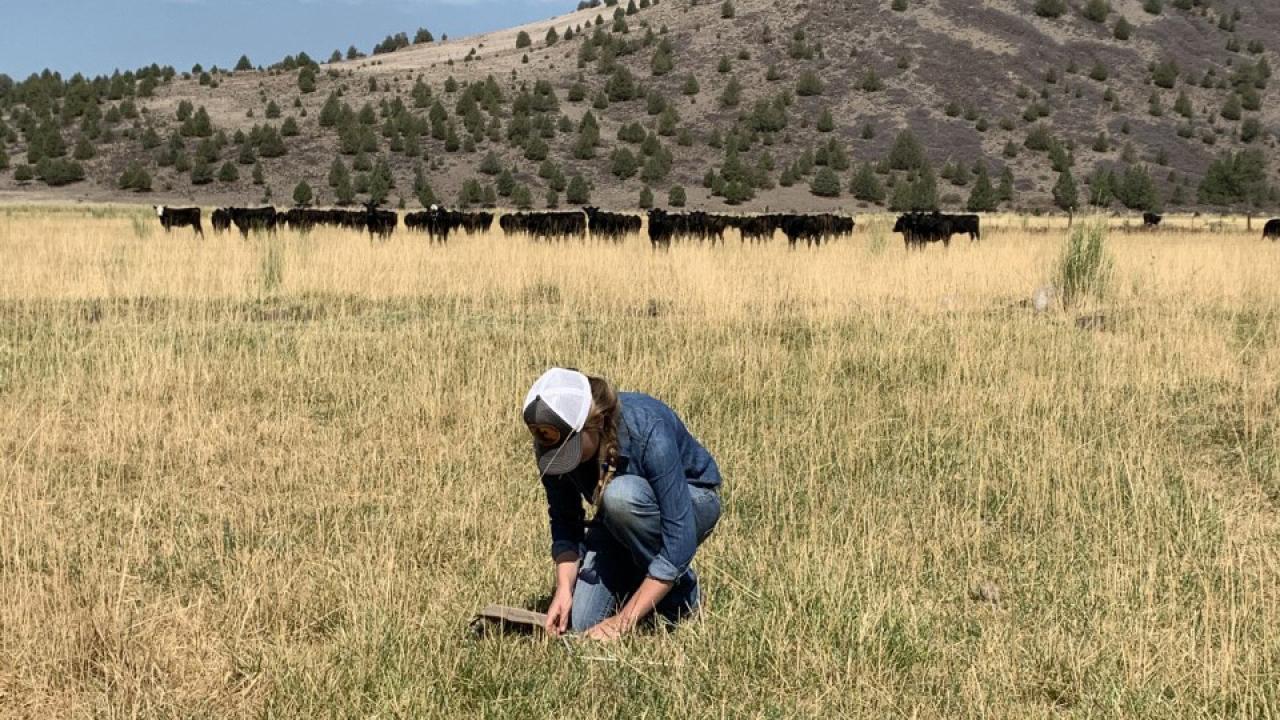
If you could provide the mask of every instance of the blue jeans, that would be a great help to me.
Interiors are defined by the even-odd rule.
[[[576,632],[582,632],[615,614],[645,578],[648,566],[662,549],[661,522],[658,504],[651,485],[645,478],[633,475],[618,475],[606,487],[598,518],[589,527],[583,544],[585,549],[574,590],[571,614],[571,629]],[[655,608],[658,615],[672,622],[696,610],[699,602],[698,578],[690,567]],[[721,509],[718,495],[714,489],[689,486],[699,546],[711,532],[719,519]]]

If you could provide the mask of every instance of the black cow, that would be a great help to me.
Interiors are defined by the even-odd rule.
[[[587,227],[587,217],[582,211],[563,211],[559,212],[521,212],[504,214],[498,222],[505,234],[525,234],[539,239],[550,240],[567,239],[573,237],[584,237]]]
[[[773,238],[775,231],[781,228],[784,216],[776,214],[765,214],[753,216],[742,216],[734,218],[732,223],[739,231],[743,243],[750,241],[754,243],[769,241]]]
[[[371,236],[376,236],[380,239],[385,240],[389,238],[398,224],[398,214],[392,210],[377,210],[377,203],[365,203],[364,224]]]
[[[229,230],[231,223],[231,218],[229,212],[223,208],[217,208],[211,214],[211,220],[214,231],[220,233]]]
[[[1143,222],[1144,228],[1156,228],[1162,221],[1162,215],[1150,212],[1143,212]]]
[[[1271,219],[1265,224],[1263,232],[1263,238],[1265,239],[1280,240],[1280,219]]]
[[[971,241],[976,241],[981,239],[980,223],[980,217],[975,214],[961,214],[959,215],[950,215],[953,231],[957,234],[968,234]]]
[[[192,227],[197,235],[203,237],[203,232],[201,224],[201,209],[197,207],[176,208],[161,205],[153,206],[162,225],[167,234],[173,227],[181,227],[185,226]]]
[[[302,232],[308,232],[318,225],[326,224],[330,217],[330,211],[296,207],[286,211],[278,213],[277,224],[283,224],[292,229]]]
[[[660,246],[668,247],[674,237],[692,237],[700,241],[710,241],[713,245],[717,242],[723,242],[723,232],[731,226],[737,227],[737,219],[731,216],[714,215],[701,211],[694,211],[686,213],[669,213],[660,209],[651,209],[648,214],[649,222],[649,235],[651,243],[656,247]]]
[[[251,230],[274,232],[278,221],[278,213],[274,207],[268,206],[259,208],[242,208],[232,207],[227,209],[232,222],[240,232],[243,238],[247,238]]]
[[[822,241],[852,234],[854,227],[854,218],[826,213],[811,215],[781,215],[780,226],[786,236],[791,247],[795,247],[798,241],[804,240],[807,245],[821,245]]]
[[[584,207],[588,221],[589,230],[592,236],[617,242],[623,241],[628,235],[640,233],[642,225],[641,218],[636,215],[603,211],[595,207]]]
[[[905,244],[908,248],[921,247],[932,242],[940,242],[949,247],[951,235],[968,233],[973,240],[981,236],[977,215],[947,215],[935,211],[930,213],[914,212],[900,215],[892,231],[903,234]]]
[[[486,212],[467,213],[449,210],[432,205],[428,210],[410,213],[405,216],[405,226],[410,229],[425,231],[432,241],[446,242],[450,233],[460,230],[472,234],[486,232],[492,224],[493,218],[492,213]]]

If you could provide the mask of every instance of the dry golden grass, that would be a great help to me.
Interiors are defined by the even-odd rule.
[[[1113,233],[1111,292],[1087,305],[1038,315],[1023,304],[1051,275],[1064,235],[994,221],[985,241],[907,254],[881,218],[865,222],[855,238],[818,249],[738,245],[650,251],[645,243],[544,245],[499,237],[459,238],[442,248],[401,232],[386,245],[338,231],[264,238],[165,236],[144,209],[0,209],[0,716],[11,717],[1169,717],[1280,717],[1280,469],[1280,246],[1240,232]],[[670,401],[722,463],[726,515],[695,561],[711,599],[708,613],[678,631],[581,651],[613,660],[589,660],[538,640],[470,640],[464,621],[482,603],[533,603],[550,584],[545,507],[517,410],[527,384],[549,363],[575,364]],[[1077,317],[1105,315],[1103,330],[1080,330]]]

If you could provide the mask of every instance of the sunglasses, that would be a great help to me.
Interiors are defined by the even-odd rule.
[[[560,445],[565,436],[559,429],[553,426],[544,424],[528,425],[529,430],[533,437],[535,443],[541,447],[546,448],[553,448]]]

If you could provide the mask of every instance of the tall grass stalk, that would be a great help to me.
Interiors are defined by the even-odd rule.
[[[1101,298],[1106,292],[1111,279],[1113,262],[1106,248],[1107,230],[1105,224],[1098,222],[1077,223],[1069,232],[1057,265],[1057,283],[1060,288],[1064,304],[1070,305],[1087,296]]]

